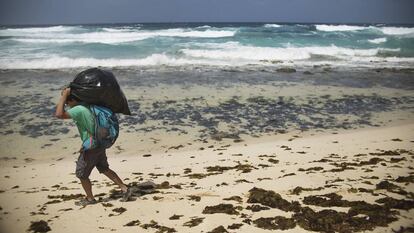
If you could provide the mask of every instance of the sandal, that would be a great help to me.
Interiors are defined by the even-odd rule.
[[[94,204],[98,203],[97,202],[95,199],[89,200],[87,198],[83,198],[85,199],[81,199],[80,201],[75,202],[75,205],[80,206],[84,206]]]

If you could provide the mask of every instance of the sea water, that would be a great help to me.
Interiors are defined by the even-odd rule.
[[[366,67],[370,68],[387,67],[407,68],[414,67],[414,26],[368,25],[289,24],[259,23],[172,23],[168,24],[122,24],[100,25],[72,25],[0,27],[0,69],[53,69],[87,67],[93,66],[116,67],[178,66],[195,67],[201,66],[216,67],[241,67],[246,66],[259,69],[264,66],[287,67],[302,67],[320,65],[328,65],[340,67]]]

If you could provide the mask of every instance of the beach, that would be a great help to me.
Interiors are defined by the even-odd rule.
[[[1,121],[0,228],[2,232],[45,232],[50,228],[51,232],[266,232],[272,230],[276,232],[413,232],[414,204],[413,168],[414,152],[414,93],[413,70],[409,68],[368,68],[352,69],[327,65],[307,67],[270,65],[263,66],[247,65],[242,67],[164,66],[141,68],[111,67],[128,99],[133,116],[120,116],[120,136],[115,144],[107,153],[110,166],[134,191],[135,200],[121,203],[119,189],[94,169],[91,176],[94,193],[99,203],[82,208],[74,205],[75,201],[83,196],[83,190],[74,173],[80,142],[76,127],[72,122],[55,119],[53,113],[62,87],[68,84],[81,69],[4,69],[0,71],[1,93]]]
[[[413,232],[414,204],[414,119],[414,27],[410,25],[382,24],[242,23],[133,23],[125,24],[44,25],[40,26],[0,26],[0,232],[170,232]],[[120,136],[107,153],[110,166],[133,191],[133,200],[122,203],[120,190],[94,169],[90,177],[98,204],[80,208],[73,203],[84,196],[82,187],[75,175],[75,163],[81,143],[76,126],[71,120],[59,120],[53,114],[62,89],[70,83],[78,73],[90,67],[98,67],[113,71],[127,99],[132,115],[119,115]]]

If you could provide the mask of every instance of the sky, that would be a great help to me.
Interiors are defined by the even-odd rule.
[[[0,0],[0,24],[5,25],[70,24],[115,23],[175,22],[286,22],[309,23],[373,23],[414,24],[414,0]]]

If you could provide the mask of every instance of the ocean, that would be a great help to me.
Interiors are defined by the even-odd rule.
[[[0,69],[54,69],[77,68],[96,66],[111,67],[155,67],[159,66],[212,67],[247,67],[260,70],[264,67],[309,67],[321,65],[349,68],[381,68],[385,67],[402,68],[414,67],[414,26],[376,25],[348,25],[302,24],[244,23],[172,23],[168,24],[121,24],[99,25],[66,25],[34,27],[0,27]]]

